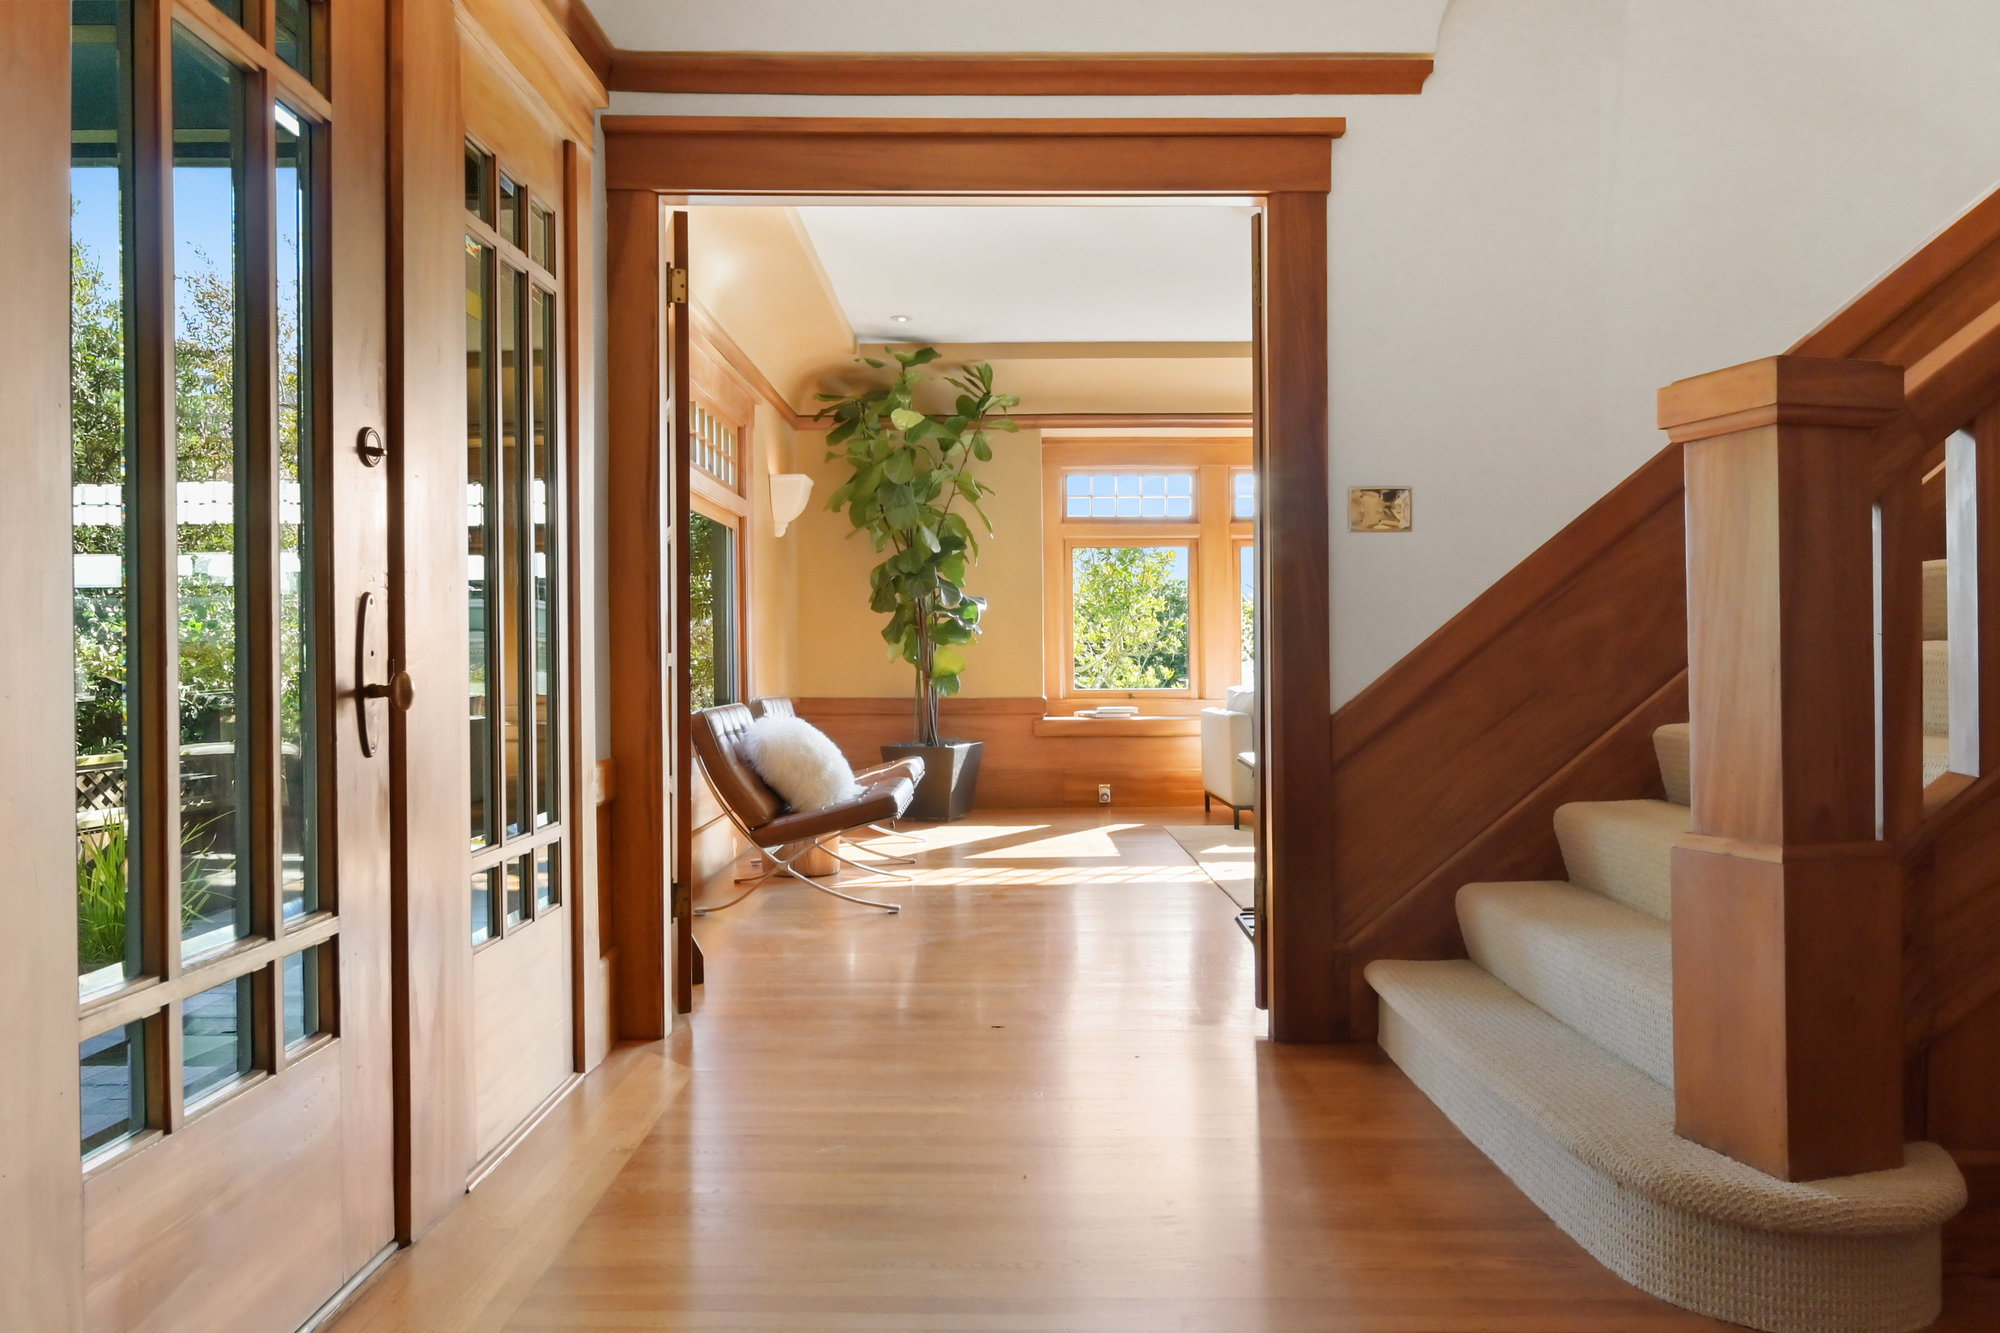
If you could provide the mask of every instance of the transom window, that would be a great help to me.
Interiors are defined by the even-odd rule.
[[[553,208],[476,141],[465,143],[465,227],[467,419],[466,568],[469,639],[468,684],[471,943],[477,947],[526,926],[561,904],[565,764],[561,723],[559,601],[565,587],[558,520],[561,512],[561,341],[558,221]]]
[[[1254,569],[1254,495],[1248,439],[1229,440],[1044,441],[1047,688],[1051,699],[1153,698],[1166,711],[1191,709],[1245,676],[1253,618],[1241,604],[1244,570]]]
[[[266,40],[230,29],[242,6],[176,16],[167,44],[140,41],[130,0],[72,0],[72,418],[80,1149],[94,1169],[123,1145],[180,1129],[191,1116],[287,1066],[338,1030],[334,961],[340,922],[322,863],[324,573],[314,556],[323,522],[315,480],[322,455],[326,253],[314,223],[326,210],[316,180],[331,128],[331,108],[311,81],[320,49],[318,7],[280,2]],[[172,198],[166,216],[138,216],[141,197]],[[171,152],[147,151],[158,131]]]
[[[1135,473],[1071,472],[1064,479],[1064,516],[1069,518],[1138,519],[1191,519],[1195,512],[1195,476],[1187,472]]]

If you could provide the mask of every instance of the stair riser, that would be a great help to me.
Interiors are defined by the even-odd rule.
[[[1638,913],[1626,913],[1627,920],[1602,922],[1536,918],[1536,908],[1552,898],[1559,907],[1562,893],[1522,899],[1508,896],[1513,886],[1468,886],[1457,899],[1460,924],[1471,960],[1521,996],[1661,1084],[1673,1086],[1671,959],[1666,926]],[[1625,937],[1613,945],[1611,931],[1623,930]]]

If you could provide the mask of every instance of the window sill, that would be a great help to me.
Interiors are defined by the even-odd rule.
[[[1045,716],[1033,720],[1033,734],[1039,737],[1063,738],[1138,737],[1193,737],[1199,735],[1200,718],[1192,716],[1141,716],[1125,718],[1086,718],[1071,716]]]

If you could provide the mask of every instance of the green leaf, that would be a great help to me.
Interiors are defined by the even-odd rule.
[[[890,419],[898,429],[906,432],[912,429],[925,420],[924,414],[909,408],[899,407],[889,412]]]
[[[974,438],[973,451],[978,460],[982,462],[992,461],[993,453],[992,449],[983,436]]]
[[[954,648],[947,646],[939,646],[933,652],[933,678],[954,677],[962,673],[968,665],[965,657]]]
[[[863,363],[871,368],[878,369],[884,368],[886,363],[878,359],[865,357],[861,359]]]

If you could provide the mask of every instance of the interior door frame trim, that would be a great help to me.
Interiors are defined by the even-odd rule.
[[[1334,833],[1320,805],[1333,777],[1326,721],[1331,715],[1329,553],[1327,211],[1333,141],[1346,131],[1343,119],[916,119],[605,116],[606,191],[678,199],[701,195],[1058,196],[1068,195],[1249,196],[1265,205],[1264,380],[1268,443],[1260,465],[1271,611],[1263,650],[1267,681],[1259,697],[1268,875],[1266,937],[1272,1037],[1288,1041],[1332,1040],[1341,1036],[1339,997],[1346,993],[1331,930],[1333,894],[1324,879]],[[659,369],[615,350],[610,363],[613,401],[658,379]],[[620,306],[658,297],[613,283],[608,317],[616,328]],[[644,439],[624,439],[615,413],[609,449],[613,457],[649,447]],[[636,938],[621,931],[620,953],[665,945],[648,931]],[[639,668],[612,655],[613,672]]]

